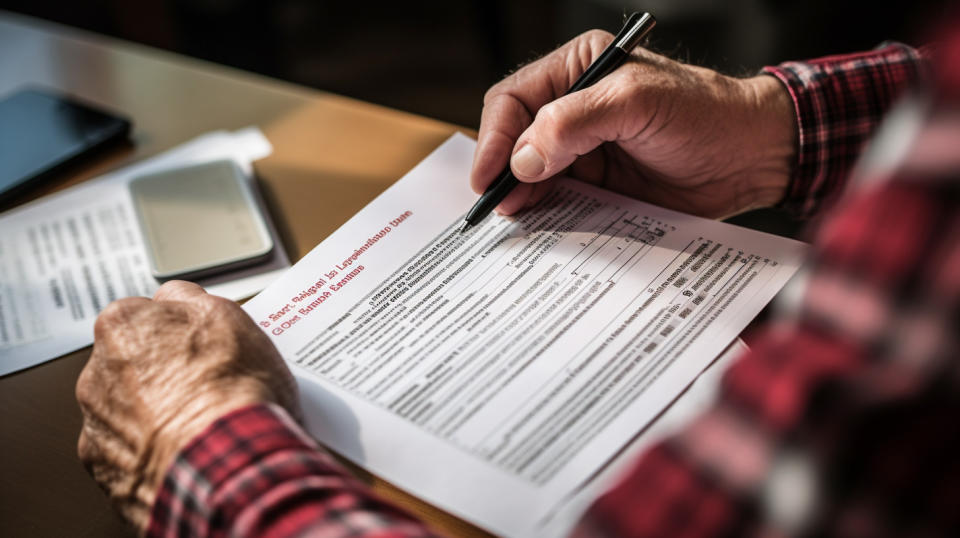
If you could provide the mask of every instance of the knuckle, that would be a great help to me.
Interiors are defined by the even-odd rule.
[[[94,345],[102,341],[107,338],[116,322],[113,321],[115,314],[109,313],[106,308],[96,319],[94,323]]]
[[[140,309],[144,303],[142,298],[138,297],[125,297],[112,302],[101,312],[100,317],[105,317],[109,319],[115,319],[124,320],[133,312]]]
[[[94,325],[94,329],[95,341],[106,337],[112,330],[126,322],[131,314],[139,308],[142,304],[139,298],[128,297],[114,301],[107,305],[100,313],[96,319]]]
[[[109,323],[114,320],[120,319],[122,316],[124,311],[124,307],[122,303],[123,299],[115,301],[108,304],[98,315],[96,323],[100,324],[105,323]]]
[[[188,302],[194,300],[200,299],[207,295],[205,290],[197,284],[192,282],[173,280],[165,283],[154,293],[154,301],[181,301]]]
[[[599,29],[591,29],[580,35],[582,39],[591,43],[603,44],[604,46],[614,39],[614,35],[607,31]]]
[[[593,87],[590,95],[590,99],[585,100],[585,104],[590,109],[587,114],[602,114],[609,116],[607,112],[628,106],[634,98],[634,94],[637,93],[638,88],[630,79],[628,75],[618,74],[618,76],[612,78],[605,84],[599,84]]]
[[[154,295],[154,300],[173,299],[181,296],[193,286],[185,281],[175,280],[171,280],[162,284],[156,291]]]
[[[486,107],[503,98],[510,96],[511,92],[515,90],[520,85],[518,73],[516,72],[509,75],[486,90],[483,99],[483,106]]]
[[[558,103],[553,102],[546,105],[539,110],[537,114],[537,121],[540,125],[539,132],[553,139],[562,139],[570,134],[572,122],[569,116]]]
[[[603,30],[595,29],[585,32],[576,38],[574,52],[579,57],[581,62],[584,62],[584,67],[600,55],[602,51],[613,41],[614,35]]]
[[[189,287],[189,283],[181,280],[170,280],[165,282],[158,288],[156,293],[164,292],[166,294],[174,293],[184,289],[184,288]]]
[[[214,296],[209,296],[204,300],[207,323],[212,323],[211,327],[215,327],[219,330],[224,330],[232,334],[241,333],[252,328],[255,332],[260,333],[256,328],[249,316],[236,302],[222,297]]]
[[[93,396],[92,391],[95,385],[92,381],[92,369],[88,361],[88,364],[82,371],[78,378],[75,388],[75,396],[82,409],[85,407],[87,403],[91,401]],[[92,356],[90,360],[94,360]]]
[[[74,387],[75,396],[85,421],[89,419],[106,397],[108,389],[108,381],[103,374],[103,365],[98,353],[95,349],[90,359],[81,372]]]
[[[86,463],[93,459],[93,452],[94,454],[93,444],[90,440],[84,428],[81,431],[77,443],[77,455],[81,462]]]
[[[203,298],[203,300],[210,312],[221,314],[228,314],[236,311],[237,310],[242,310],[236,302],[219,296],[209,295]]]
[[[483,105],[487,106],[495,99],[503,93],[503,81],[501,81],[488,88],[483,97]]]

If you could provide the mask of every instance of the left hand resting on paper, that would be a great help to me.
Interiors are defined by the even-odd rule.
[[[235,302],[210,295],[194,284],[174,280],[163,285],[151,300],[144,298],[126,298],[110,304],[96,320],[94,350],[77,383],[76,394],[84,419],[78,445],[79,458],[127,519],[143,530],[159,486],[175,455],[195,436],[222,415],[253,403],[275,402],[299,418],[294,380],[274,346]]]

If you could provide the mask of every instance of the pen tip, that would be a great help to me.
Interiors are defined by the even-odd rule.
[[[472,223],[467,222],[466,221],[460,230],[460,234],[463,234],[473,227]]]

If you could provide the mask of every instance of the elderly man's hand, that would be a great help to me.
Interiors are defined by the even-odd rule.
[[[473,190],[481,193],[508,163],[521,183],[499,206],[499,212],[510,214],[541,200],[551,185],[544,180],[563,173],[657,205],[715,218],[774,204],[783,197],[795,156],[796,125],[792,102],[785,87],[771,75],[736,80],[707,69],[681,64],[638,47],[629,61],[593,86],[567,96],[562,95],[614,37],[606,32],[592,31],[579,36],[547,56],[523,68],[491,88],[486,95],[471,178]]]
[[[164,284],[152,299],[128,298],[114,302],[102,312],[96,322],[93,354],[77,382],[76,393],[84,418],[78,446],[79,457],[127,519],[142,529],[147,524],[151,507],[164,474],[180,448],[223,414],[247,405],[266,402],[278,403],[298,417],[295,383],[272,343],[236,303],[207,294],[196,284],[176,281]]]

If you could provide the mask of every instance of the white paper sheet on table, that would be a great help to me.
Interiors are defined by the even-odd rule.
[[[707,410],[716,399],[722,375],[729,366],[750,348],[738,337],[706,370],[702,372],[686,390],[660,415],[649,424],[613,458],[604,465],[579,488],[574,491],[538,521],[535,530],[530,536],[554,537],[567,535],[598,496],[617,484],[631,469],[643,452],[665,437],[678,431],[698,415]]]
[[[795,272],[806,248],[801,243],[643,204],[573,180],[560,180],[547,200],[515,219],[493,216],[463,236],[458,233],[461,217],[477,198],[466,185],[475,142],[457,134],[245,306],[294,368],[309,430],[330,447],[399,487],[499,534],[521,536],[563,531],[569,522],[556,516],[558,507],[567,504],[725,348]]]
[[[161,154],[4,213],[0,217],[0,375],[41,363],[93,343],[92,327],[97,313],[113,299],[134,295],[151,296],[159,284],[151,275],[144,245],[127,187],[129,180],[145,173],[221,159],[234,159],[253,182],[251,161],[270,155],[273,148],[257,128],[249,128],[234,132],[221,131],[209,133]],[[261,290],[290,264],[273,226],[268,224],[276,247],[270,260],[254,267],[201,281],[209,292],[234,299],[246,298]]]

